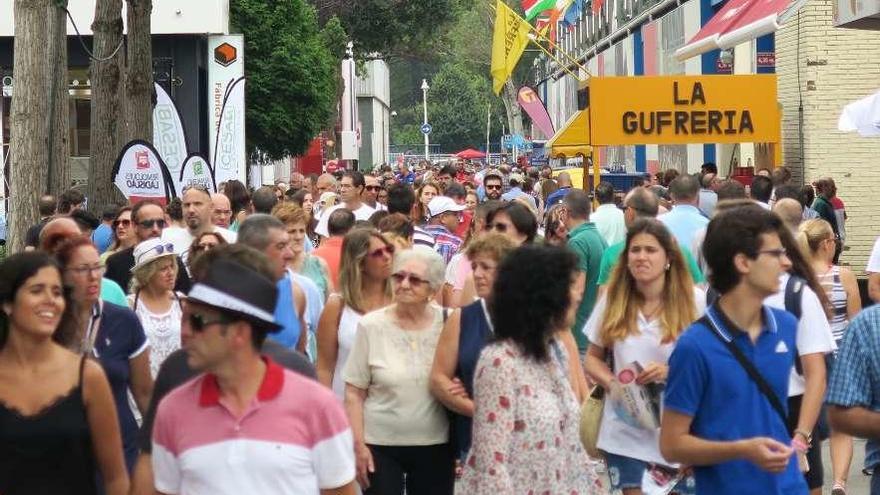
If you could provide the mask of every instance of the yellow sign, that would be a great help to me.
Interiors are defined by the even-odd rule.
[[[759,75],[738,75],[599,77],[590,79],[591,144],[600,146],[608,145],[769,142],[780,142],[780,118],[777,102],[777,80],[775,75],[763,74]]]

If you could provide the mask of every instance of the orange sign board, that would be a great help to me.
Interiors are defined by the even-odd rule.
[[[780,118],[777,101],[777,83],[776,74],[751,75],[648,76],[630,77],[597,77],[590,80],[591,144],[595,146],[617,145],[760,142],[780,142]]]

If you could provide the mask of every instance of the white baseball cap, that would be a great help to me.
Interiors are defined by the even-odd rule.
[[[429,216],[434,217],[447,212],[462,212],[467,206],[457,204],[453,199],[445,196],[436,196],[428,203]]]

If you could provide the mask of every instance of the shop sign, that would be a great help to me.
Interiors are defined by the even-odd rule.
[[[601,146],[614,145],[760,142],[775,142],[779,141],[780,123],[776,92],[776,74],[726,76],[722,75],[629,77],[595,77],[590,82],[592,144]]]
[[[756,57],[757,68],[775,68],[775,52],[757,52]]]

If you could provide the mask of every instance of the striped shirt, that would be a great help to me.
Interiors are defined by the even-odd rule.
[[[282,368],[264,357],[267,367],[265,376],[256,396],[245,412],[236,418],[221,401],[217,378],[210,374],[201,375],[171,392],[160,402],[153,431],[152,461],[156,489],[163,493],[173,494],[214,495],[251,493],[264,495],[299,494],[317,495],[320,490],[343,486],[354,480],[355,468],[352,434],[343,409],[330,390],[314,381]]]
[[[833,308],[833,312],[829,322],[834,339],[837,343],[842,339],[849,322],[847,315],[847,295],[842,283],[840,275],[840,266],[833,265],[830,269],[825,272],[817,275],[818,280],[823,288]]]

